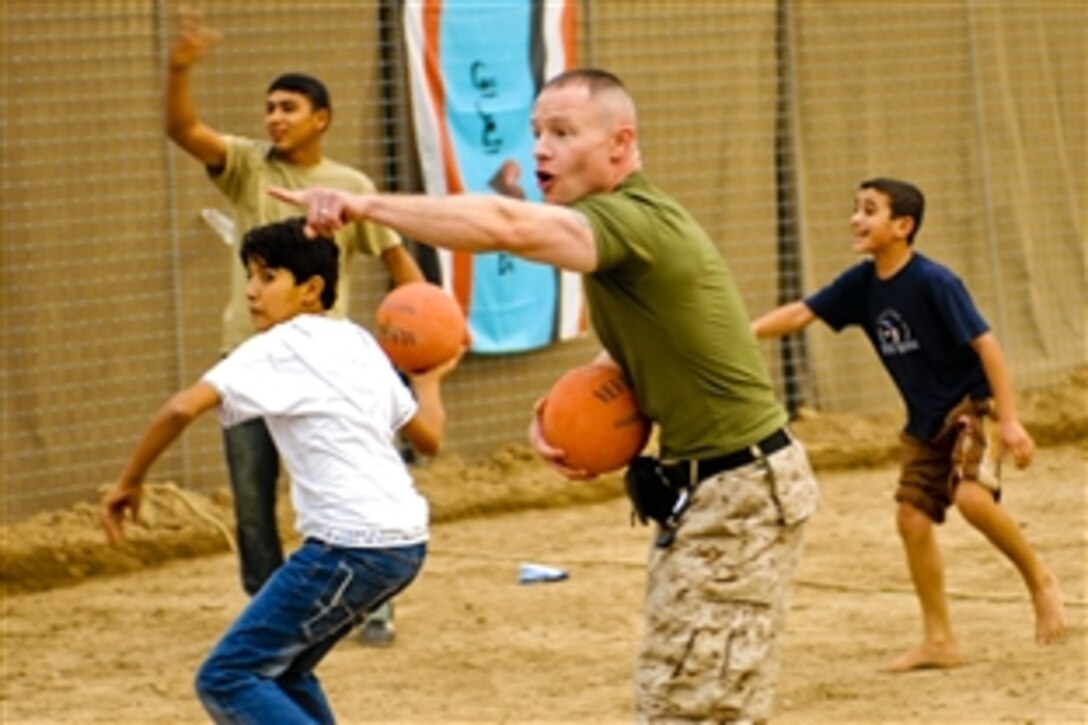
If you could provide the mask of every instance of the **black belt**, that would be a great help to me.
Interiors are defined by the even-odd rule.
[[[754,463],[760,457],[766,457],[790,445],[792,440],[785,428],[781,428],[760,441],[747,448],[721,456],[709,459],[680,461],[664,465],[671,468],[675,466],[685,469],[684,479],[690,481],[691,466],[695,466],[695,481],[701,481],[720,473]]]

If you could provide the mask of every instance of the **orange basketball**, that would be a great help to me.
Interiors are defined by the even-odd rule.
[[[392,362],[403,371],[412,373],[425,371],[454,357],[467,340],[465,317],[458,303],[440,287],[426,282],[413,282],[396,287],[385,296],[379,305],[376,314],[375,337]]]
[[[546,398],[541,420],[542,434],[549,444],[564,451],[564,464],[595,473],[606,473],[623,467],[642,451],[650,432],[650,422],[640,411],[633,391],[621,370],[609,365],[591,364],[569,370],[553,385]]]

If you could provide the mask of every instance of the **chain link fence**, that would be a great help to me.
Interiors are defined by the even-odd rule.
[[[858,181],[878,174],[910,179],[926,191],[930,208],[917,247],[960,273],[1001,340],[1021,388],[1045,385],[1086,362],[1085,323],[1088,253],[1085,237],[1085,4],[1080,2],[935,0],[882,3],[804,0],[587,0],[577,4],[580,63],[606,67],[624,77],[639,106],[644,165],[651,177],[682,200],[717,240],[753,316],[817,288],[854,261],[846,225]],[[151,414],[175,390],[192,382],[218,358],[221,314],[234,252],[205,220],[209,210],[230,212],[197,163],[169,143],[161,129],[165,49],[183,5],[167,0],[7,0],[0,9],[3,108],[0,114],[0,280],[0,364],[3,519],[8,522],[45,508],[91,499],[112,480]],[[328,156],[365,170],[384,190],[421,190],[407,100],[400,2],[219,0],[196,5],[224,39],[193,72],[200,117],[220,131],[262,138],[264,90],[271,78],[289,69],[313,73],[330,87],[335,115],[324,146]],[[518,355],[470,356],[448,384],[449,452],[471,458],[523,439],[532,402],[564,371],[596,353],[592,337]],[[861,335],[835,338],[814,328],[801,338],[765,346],[775,379],[790,406],[871,414],[899,407],[897,397]],[[218,429],[212,419],[201,420],[157,465],[153,476],[206,492],[226,485]],[[389,282],[376,259],[353,262],[352,317],[366,325]],[[522,0],[471,0],[482,7]]]

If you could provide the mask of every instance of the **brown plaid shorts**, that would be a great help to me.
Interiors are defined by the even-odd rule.
[[[955,487],[963,480],[973,481],[982,485],[992,492],[996,500],[1000,499],[1000,465],[988,452],[987,420],[992,418],[992,403],[990,399],[977,400],[965,399],[947,415],[939,432],[933,439],[923,441],[904,433],[900,434],[901,450],[901,473],[895,500],[907,503],[920,510],[938,524],[944,522],[947,509],[952,505]]]

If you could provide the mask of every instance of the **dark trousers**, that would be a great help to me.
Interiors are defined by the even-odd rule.
[[[281,541],[277,527],[276,508],[277,485],[279,470],[279,455],[263,419],[257,418],[223,430],[224,447],[234,501],[237,541],[243,587],[250,596],[254,595],[284,560]]]

